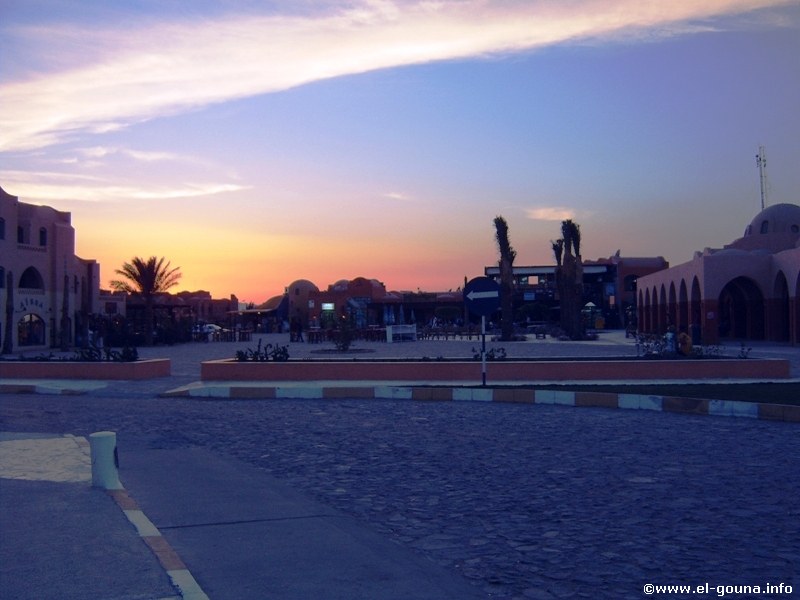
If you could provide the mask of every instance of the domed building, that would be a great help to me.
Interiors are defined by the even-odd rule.
[[[800,206],[785,203],[774,205],[766,208],[759,213],[746,228],[744,236],[730,245],[731,248],[754,250],[771,250],[779,252],[786,249],[795,247],[800,237]]]
[[[288,300],[288,318],[294,320],[299,320],[305,326],[309,319],[310,309],[310,300],[313,294],[319,292],[318,287],[309,280],[301,279],[293,282],[286,287],[286,293]]]
[[[664,334],[669,326],[692,333],[696,343],[714,344],[724,340],[765,340],[797,344],[800,340],[800,220],[800,206],[785,203],[770,206],[759,212],[746,228],[743,236],[720,249],[707,248],[695,254],[691,261],[640,278],[638,282],[638,296],[639,330],[646,333]]]

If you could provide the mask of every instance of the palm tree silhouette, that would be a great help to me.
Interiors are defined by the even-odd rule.
[[[141,297],[145,305],[145,343],[151,346],[153,342],[153,328],[155,295],[166,292],[170,288],[177,284],[182,275],[179,267],[170,268],[170,261],[152,256],[146,260],[136,256],[129,262],[124,263],[121,269],[116,269],[115,273],[125,279],[114,280],[109,283],[114,290],[124,292]]]
[[[508,232],[508,224],[502,216],[497,216],[494,221],[496,231],[495,235],[500,255],[499,261],[501,296],[501,341],[510,341],[514,339],[513,306],[514,281],[513,274],[513,263],[516,257],[516,252],[511,245]]]
[[[561,327],[571,339],[582,339],[584,335],[581,311],[581,305],[583,294],[583,271],[582,260],[580,252],[581,238],[580,226],[569,218],[561,223],[562,238],[551,243],[557,264],[556,269],[556,281],[559,297],[561,320]]]

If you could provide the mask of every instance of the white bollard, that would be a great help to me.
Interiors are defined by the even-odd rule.
[[[116,442],[116,433],[108,431],[103,431],[90,434],[89,438],[91,451],[92,473],[92,486],[111,490],[124,489],[118,477],[118,470],[119,466]]]

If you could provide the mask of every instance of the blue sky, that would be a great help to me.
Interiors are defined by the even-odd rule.
[[[0,25],[5,47],[0,57],[0,186],[22,200],[72,211],[81,256],[100,260],[104,284],[122,262],[134,256],[164,255],[183,270],[182,287],[258,302],[278,293],[294,279],[307,278],[323,287],[341,278],[376,277],[392,289],[453,290],[496,260],[492,220],[498,213],[507,218],[518,264],[552,263],[550,240],[558,237],[561,218],[573,218],[582,226],[584,258],[663,255],[675,265],[707,246],[718,247],[737,238],[760,208],[758,173],[754,157],[761,143],[767,148],[770,203],[799,201],[800,175],[800,4],[775,0],[730,0],[647,2],[629,0],[388,2],[131,2],[109,8],[100,3],[1,0]]]

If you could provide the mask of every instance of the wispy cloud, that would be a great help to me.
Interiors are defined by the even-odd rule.
[[[0,152],[43,147],[89,133],[109,132],[142,121],[239,98],[283,90],[322,79],[404,65],[522,51],[575,40],[606,39],[629,35],[675,35],[696,30],[701,20],[789,4],[794,0],[673,0],[666,2],[631,0],[576,0],[555,3],[548,0],[453,0],[405,2],[385,0],[363,0],[359,2],[323,3],[320,14],[236,15],[210,20],[157,24],[132,21],[124,27],[83,29],[63,23],[26,29],[4,26],[27,52],[38,50],[39,55],[28,57],[33,65],[53,65],[55,70],[0,84],[3,109],[0,113]]]
[[[38,201],[47,202],[69,200],[78,200],[92,202],[130,200],[160,200],[201,197],[248,189],[248,186],[226,183],[187,183],[171,185],[131,185],[109,181],[100,177],[52,172],[0,171],[0,177],[7,192],[24,198],[28,201]]]
[[[534,207],[525,209],[526,217],[532,220],[553,221],[561,221],[574,218],[576,214],[575,210],[563,207]]]
[[[174,153],[159,151],[143,151],[117,147],[94,146],[90,147],[79,148],[75,150],[78,154],[88,158],[98,159],[116,155],[120,155],[144,162],[188,160],[186,157],[182,157]]]
[[[397,192],[388,192],[383,195],[384,197],[392,200],[403,201],[407,201],[411,198],[409,196],[403,193]]]

